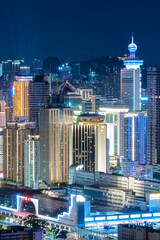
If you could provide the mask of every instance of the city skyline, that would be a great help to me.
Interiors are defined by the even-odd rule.
[[[1,0],[2,15],[0,17],[1,36],[0,43],[1,60],[6,59],[17,59],[21,57],[25,58],[27,65],[36,57],[42,60],[49,55],[54,56],[59,56],[69,61],[79,61],[104,56],[120,56],[128,52],[126,47],[130,41],[132,32],[134,31],[135,41],[138,46],[137,54],[143,59],[145,64],[154,64],[159,65],[159,57],[157,53],[159,50],[159,44],[160,36],[159,31],[155,31],[158,27],[158,23],[157,12],[159,7],[159,3],[150,5],[145,3],[145,12],[143,3],[139,4],[137,0],[130,6],[127,1],[120,2],[116,0],[114,3],[101,0],[98,2],[89,0],[85,1],[75,1],[71,0],[67,1],[62,0],[61,2],[48,0],[46,1],[21,1],[17,0],[13,2]],[[147,16],[153,16],[150,18]]]

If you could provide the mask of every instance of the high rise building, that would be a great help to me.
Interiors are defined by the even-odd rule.
[[[21,66],[20,69],[20,71],[19,71],[21,75],[27,75],[25,76],[30,75],[30,67],[28,66]]]
[[[69,166],[73,163],[71,162],[72,156],[72,136],[71,132],[73,121],[73,112],[71,108],[66,108],[64,104],[52,104],[52,105],[42,109],[40,109],[40,179],[49,184],[53,184],[59,182],[68,182],[68,174]]]
[[[0,172],[3,172],[3,130],[6,126],[6,105],[5,101],[0,101]]]
[[[0,128],[2,128],[6,127],[6,105],[5,101],[0,101]]]
[[[106,150],[107,152],[106,133],[106,124],[104,124],[104,116],[97,114],[83,114],[78,117],[78,124],[74,124],[73,127],[73,164],[83,165],[85,171],[95,171],[106,172],[107,168],[106,166],[107,164],[107,157]]]
[[[50,99],[49,92],[49,83],[47,77],[48,76],[39,75],[35,77],[34,80],[29,82],[28,91],[29,97],[28,95],[29,101],[29,120],[35,122],[35,126],[36,128],[39,127],[39,119],[40,109],[49,103],[49,97]]]
[[[0,128],[0,172],[3,172],[3,128]]]
[[[33,79],[32,76],[16,76],[16,78],[13,85],[14,93],[14,116],[15,118],[20,117],[28,117],[29,115],[29,104],[28,95],[28,91],[29,81],[30,83]]]
[[[137,161],[138,161],[138,164],[146,164],[147,162],[147,114],[144,112],[137,112],[133,113],[129,113],[125,114],[124,122],[125,120],[124,127],[124,155],[128,160]]]
[[[130,56],[123,61],[125,68],[121,70],[121,98],[124,102],[124,104],[128,106],[130,111],[133,112],[131,111],[141,110],[141,71],[140,66],[144,65],[143,64],[143,60],[138,59],[140,58],[135,57],[135,53],[137,49],[137,45],[135,44],[133,40],[133,35],[132,37],[132,42],[133,43],[129,44],[128,48],[130,52]]]
[[[23,184],[24,182],[24,142],[28,137],[28,135],[32,134],[32,131],[34,127],[34,124],[30,122],[18,121],[20,122],[9,122],[8,121],[7,126],[4,130],[3,142],[4,148],[3,154],[4,162],[4,178],[9,181],[13,181],[14,182]]]
[[[76,88],[67,81],[69,80],[67,80],[58,87],[56,92],[60,95],[63,96],[64,100],[64,104],[68,107],[72,108],[74,113],[74,123],[77,123],[77,117],[81,114],[82,110],[82,105],[81,96]]]
[[[147,126],[147,154],[148,164],[153,164],[157,163],[160,164],[160,69],[155,67],[149,67],[147,70],[147,84],[148,98],[147,113],[148,117]]]
[[[114,156],[124,156],[124,115],[130,110],[127,108],[122,108],[114,107],[116,108],[111,108],[107,107],[109,108],[100,108],[99,113],[105,116],[105,121],[107,125],[107,138],[109,141],[109,154],[110,158]]]
[[[31,66],[31,74],[36,75],[42,74],[43,70],[43,65],[42,61],[38,59],[34,59]]]
[[[79,79],[80,77],[81,72],[80,71],[80,63],[75,63],[77,62],[73,63],[72,64],[72,79],[74,80],[75,79]]]
[[[39,171],[40,153],[40,136],[38,135],[29,135],[27,140],[24,141],[24,186],[29,187],[33,189],[38,189]]]

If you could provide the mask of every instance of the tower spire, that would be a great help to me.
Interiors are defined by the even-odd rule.
[[[130,57],[133,58],[135,58],[135,53],[137,49],[137,46],[134,42],[133,31],[132,33],[132,41],[130,45],[129,43],[128,49],[130,53]]]
[[[134,42],[133,31],[132,34],[132,45]]]

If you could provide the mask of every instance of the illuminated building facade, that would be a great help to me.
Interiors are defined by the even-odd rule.
[[[14,93],[14,118],[21,117],[28,117],[29,115],[29,107],[28,94],[28,90],[29,82],[31,82],[33,78],[31,77],[33,76],[16,76],[16,82],[15,80],[13,85]]]
[[[125,68],[121,70],[121,98],[124,102],[124,104],[128,106],[130,111],[133,112],[131,111],[141,110],[141,71],[140,66],[144,65],[143,64],[143,60],[141,60],[135,57],[135,53],[137,49],[137,45],[133,42],[133,35],[132,37],[132,42],[133,43],[129,44],[128,48],[130,52],[130,56],[123,61]]]
[[[29,187],[33,189],[38,189],[39,171],[40,152],[40,136],[38,135],[29,135],[27,140],[24,141],[24,186]]]
[[[99,113],[105,116],[105,121],[107,125],[107,138],[109,142],[109,155],[110,157],[115,156],[124,156],[124,115],[130,110],[127,108],[118,108],[114,107],[116,108],[100,108]]]
[[[136,112],[134,113],[128,113],[125,115],[124,122],[125,120],[124,127],[124,155],[128,160],[137,161],[138,161],[138,164],[146,164],[147,162],[147,114],[144,112]]]
[[[160,68],[151,67],[147,69],[147,84],[148,98],[147,113],[148,117],[147,126],[147,136],[148,134],[147,143],[147,154],[148,164],[156,164],[154,163],[160,164]]]
[[[8,121],[7,126],[4,130],[3,138],[4,144],[3,156],[5,160],[4,163],[4,178],[9,181],[11,181],[22,184],[24,183],[24,142],[32,132],[33,128],[34,128],[34,124],[30,122],[24,122],[20,121],[22,122],[9,122]]]
[[[3,172],[3,128],[0,128],[0,172]]]
[[[72,158],[72,138],[71,129],[73,122],[73,110],[69,108],[66,108],[64,104],[54,104],[43,109],[40,109],[40,179],[49,184],[61,182],[68,182],[68,171],[69,167],[72,163],[70,162]]]
[[[69,107],[73,109],[74,117],[74,123],[77,123],[78,117],[82,112],[82,104],[81,95],[77,95],[72,94],[64,96],[64,103],[65,103],[67,107]]]
[[[6,105],[5,101],[0,101],[0,172],[3,172],[3,130],[6,126]]]
[[[104,116],[97,114],[83,114],[78,117],[78,124],[74,124],[73,127],[73,164],[78,164],[83,165],[84,170],[87,171],[92,171],[90,172],[97,171],[106,172],[107,168],[106,166],[107,164],[107,157],[106,150],[107,152],[106,137],[106,124],[104,124]]]
[[[30,75],[30,67],[28,66],[21,66],[20,69],[20,71],[19,71],[21,75]]]
[[[6,105],[5,101],[0,101],[0,128],[2,128],[6,127]]]

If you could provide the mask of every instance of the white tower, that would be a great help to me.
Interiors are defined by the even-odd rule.
[[[130,56],[126,59],[123,62],[125,66],[125,68],[121,70],[121,98],[124,102],[124,104],[128,106],[130,111],[142,110],[141,109],[141,71],[140,66],[143,65],[143,60],[139,60],[141,59],[135,57],[135,53],[137,49],[137,45],[134,42],[133,33],[132,36],[132,41],[130,45],[129,43],[128,49],[130,52]]]

